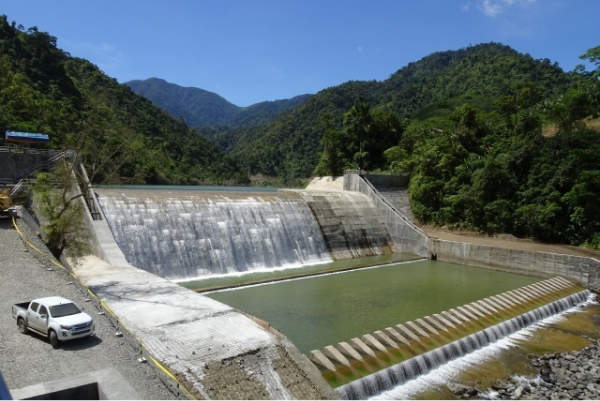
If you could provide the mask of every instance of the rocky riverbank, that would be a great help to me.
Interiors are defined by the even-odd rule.
[[[528,378],[521,376],[515,376],[506,381],[497,381],[488,391],[480,392],[474,388],[452,384],[447,387],[459,398],[466,399],[490,399],[515,400],[519,399],[528,400],[574,400],[583,399],[587,400],[600,399],[600,340],[596,340],[593,344],[578,351],[559,353],[546,354],[539,357],[531,357],[531,363],[538,369],[538,376],[534,378]]]

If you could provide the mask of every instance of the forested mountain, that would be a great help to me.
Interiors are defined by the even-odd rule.
[[[300,105],[313,95],[308,94],[296,96],[290,99],[286,99],[273,101],[266,101],[254,104],[240,109],[240,112],[235,115],[226,125],[229,127],[244,127],[255,126],[267,123],[273,120],[279,115]]]
[[[341,128],[344,113],[350,109],[358,97],[362,98],[369,106],[394,113],[402,120],[406,118],[419,118],[448,115],[455,107],[467,102],[484,110],[490,110],[496,97],[513,94],[513,85],[518,82],[531,82],[539,88],[540,95],[545,97],[564,92],[571,85],[572,77],[548,59],[537,60],[528,55],[521,54],[507,46],[495,43],[488,43],[457,50],[435,53],[402,68],[384,81],[352,81],[322,90],[299,106],[266,125],[235,130],[226,134],[226,139],[220,141],[236,160],[241,160],[251,173],[259,173],[291,179],[310,176],[318,162],[320,153],[324,147],[321,140],[328,127],[322,123],[324,115],[336,129]]]
[[[505,233],[545,241],[583,245],[600,249],[600,157],[600,134],[598,127],[600,108],[600,46],[588,50],[582,57],[596,64],[597,70],[588,73],[580,66],[572,74],[561,74],[567,81],[560,87],[543,87],[544,82],[562,84],[561,77],[530,75],[538,79],[537,84],[531,81],[515,81],[503,92],[496,93],[488,99],[481,93],[465,94],[446,100],[439,100],[408,119],[401,121],[396,114],[381,107],[373,107],[360,97],[342,117],[342,127],[338,128],[330,117],[321,120],[325,133],[322,138],[323,149],[315,173],[319,175],[339,174],[348,168],[404,172],[410,175],[409,189],[412,213],[420,223],[474,230],[489,233]]]
[[[383,81],[352,81],[320,91],[316,95],[296,98],[283,102],[264,102],[230,115],[228,124],[245,125],[237,128],[207,127],[200,129],[224,150],[226,154],[193,129],[106,75],[88,61],[75,58],[57,48],[55,38],[32,27],[27,31],[0,17],[0,129],[49,133],[53,149],[77,149],[95,182],[169,183],[178,184],[248,182],[248,173],[274,176],[287,183],[313,175],[337,175],[350,168],[410,173],[411,209],[420,223],[477,230],[490,233],[500,232],[547,241],[584,245],[600,249],[600,133],[586,125],[586,121],[597,121],[600,113],[600,45],[581,56],[597,67],[590,73],[581,65],[569,74],[548,59],[538,60],[497,43],[482,44],[454,51],[438,52],[404,67]],[[229,107],[222,102],[217,111]]]
[[[144,97],[176,118],[182,118],[184,122],[192,128],[213,127],[226,127],[233,128],[241,126],[254,126],[270,122],[278,115],[297,106],[307,99],[311,95],[301,95],[290,99],[274,101],[267,101],[255,104],[248,107],[239,107],[229,102],[217,94],[201,89],[192,87],[182,87],[157,78],[125,82],[135,93]]]
[[[195,131],[118,82],[102,73],[96,66],[85,60],[73,57],[56,47],[56,38],[39,31],[34,27],[27,30],[7,21],[7,16],[0,16],[0,129],[49,133],[52,148],[78,150],[93,181],[109,183],[153,183],[186,184],[235,182],[247,182],[248,178],[231,159]]]
[[[218,125],[224,125],[239,112],[239,107],[229,102],[217,94],[202,89],[191,87],[184,87],[156,78],[152,78],[144,80],[135,80],[124,83],[137,94],[143,96],[157,106],[166,111],[175,118],[182,118],[185,123],[191,127],[196,127]]]
[[[265,126],[231,132],[224,142],[230,154],[254,172],[276,175],[290,181],[313,173],[317,175],[338,175],[348,168],[409,172],[411,209],[418,222],[493,233],[505,233],[545,241],[582,245],[600,249],[600,157],[600,132],[587,126],[586,121],[597,121],[600,113],[600,45],[581,56],[599,67],[590,74],[581,66],[572,73],[566,73],[548,60],[535,60],[502,45],[491,43],[454,51],[436,53],[403,68],[383,82],[351,82],[321,91],[299,106]]]

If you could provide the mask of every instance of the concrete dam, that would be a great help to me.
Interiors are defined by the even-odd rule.
[[[293,192],[251,192],[247,193],[152,190],[96,189],[101,208],[120,248],[130,264],[167,279],[174,281],[208,276],[234,274],[257,270],[282,269],[329,262],[333,259],[343,259],[392,253],[391,242],[383,221],[365,196],[358,193],[309,194]]]
[[[404,322],[315,350],[305,357],[269,323],[180,287],[172,282],[208,277],[246,274],[257,271],[283,270],[292,271],[300,266],[326,264],[332,261],[405,252],[421,257],[457,260],[461,254],[461,263],[487,267],[476,257],[469,259],[462,244],[453,245],[428,238],[366,179],[350,172],[344,179],[344,191],[293,190],[273,192],[208,192],[204,191],[100,188],[94,190],[105,220],[88,222],[94,231],[94,253],[113,267],[98,268],[99,261],[83,262],[77,271],[92,291],[106,302],[148,352],[172,371],[203,398],[228,398],[226,394],[211,393],[210,374],[226,374],[226,367],[233,362],[264,391],[261,398],[368,398],[521,328],[585,301],[587,294],[585,287],[595,288],[599,262],[589,258],[573,259],[544,255],[538,271],[528,268],[527,274],[550,279],[545,282],[471,303],[408,322]],[[494,269],[521,272],[509,258],[495,262]],[[289,374],[300,378],[296,385],[289,381]],[[141,317],[133,313],[144,309]]]

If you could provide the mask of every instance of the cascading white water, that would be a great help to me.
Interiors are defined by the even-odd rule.
[[[558,314],[586,301],[590,294],[587,289],[526,313],[443,346],[357,380],[335,389],[342,399],[363,400],[395,387],[399,386],[444,364],[495,342],[505,337],[548,317]]]
[[[297,267],[302,265],[324,263],[331,260],[318,225],[312,213],[304,201],[291,195],[250,195],[230,197],[218,194],[190,194],[187,190],[176,193],[142,190],[101,190],[97,197],[115,238],[130,264],[170,280],[182,280],[268,269]]]

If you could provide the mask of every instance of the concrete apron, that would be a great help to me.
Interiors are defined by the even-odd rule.
[[[579,285],[569,282],[559,276],[484,299],[437,314],[394,326],[319,350],[313,350],[310,355],[311,360],[319,366],[326,381],[339,392],[343,399],[363,399],[373,396],[382,391],[389,390],[381,383],[386,383],[393,387],[415,378],[452,360],[466,355],[526,327],[585,300],[590,293]],[[568,301],[542,311],[544,306],[568,299]],[[414,365],[420,365],[420,369],[414,370]],[[388,384],[385,379],[392,377]],[[363,383],[360,379],[369,378]]]
[[[145,352],[165,367],[197,398],[237,398],[234,396],[280,399],[307,398],[335,398],[337,394],[322,380],[318,371],[289,341],[269,328],[264,322],[262,326],[248,317],[228,306],[130,265],[112,265],[94,256],[88,256],[79,260],[74,270],[79,278],[110,310],[118,319],[119,323],[142,344]],[[236,377],[234,382],[251,380],[261,388],[259,394],[246,394],[232,383],[229,393],[205,385],[209,365],[236,360],[241,375],[246,377]],[[283,383],[290,383],[285,375],[289,373],[289,367],[281,371],[280,366],[285,367],[291,363],[299,368],[294,371],[306,385],[291,389]],[[276,363],[284,357],[283,363]]]

